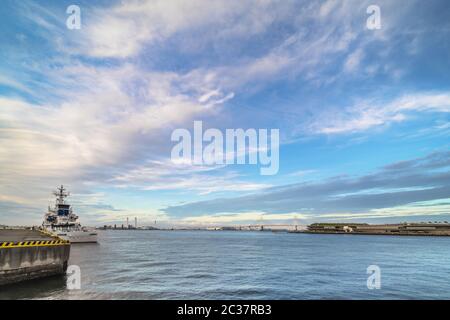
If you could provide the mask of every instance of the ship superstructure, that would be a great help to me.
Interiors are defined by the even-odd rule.
[[[59,237],[74,243],[85,242],[97,242],[97,232],[81,226],[80,222],[78,221],[79,217],[73,213],[72,206],[66,202],[66,198],[71,194],[62,186],[56,189],[58,190],[53,192],[56,197],[55,207],[49,207],[47,212],[44,217],[43,228]]]

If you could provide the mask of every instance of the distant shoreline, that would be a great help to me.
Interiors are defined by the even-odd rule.
[[[319,235],[321,234],[326,235],[370,235],[391,236],[410,236],[429,237],[450,237],[450,234],[443,234],[421,233],[363,233],[351,232],[353,233],[345,232],[322,232],[302,231],[293,231],[288,233],[314,234]]]
[[[326,234],[349,235],[371,235],[404,236],[433,236],[446,237],[450,236],[450,223],[446,222],[411,223],[387,224],[381,224],[375,225],[364,223],[314,223],[307,226],[291,225],[254,225],[203,227],[176,227],[158,228],[149,226],[135,227],[130,225],[128,228],[120,226],[120,227],[107,226],[97,227],[96,229],[102,231],[206,231],[261,232],[271,232],[276,233],[281,232],[311,234]],[[36,229],[39,227],[33,226],[7,226],[1,225],[0,229]]]
[[[373,225],[362,223],[355,223],[351,224],[341,223],[315,223],[308,226],[306,230],[302,231],[303,233],[318,234],[340,234],[363,235],[381,235],[404,236],[450,236],[450,225],[447,221],[443,223],[439,222],[432,223],[411,223],[389,224],[383,224]]]

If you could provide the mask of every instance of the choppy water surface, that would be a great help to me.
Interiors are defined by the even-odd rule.
[[[70,263],[80,266],[82,274],[82,289],[68,291],[63,276],[0,288],[0,299],[202,299],[450,299],[450,238],[438,237],[414,237],[296,234],[261,232],[153,231],[99,231],[99,244],[72,245]],[[381,269],[381,290],[368,290],[366,269],[370,265],[378,265]]]

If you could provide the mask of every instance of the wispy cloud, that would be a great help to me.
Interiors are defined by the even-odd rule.
[[[231,172],[211,172],[220,170],[224,166],[194,166],[190,164],[174,164],[169,158],[165,161],[153,161],[144,166],[130,170],[112,178],[110,182],[118,187],[125,188],[133,187],[138,189],[150,191],[161,190],[171,190],[184,193],[187,191],[196,192],[200,195],[221,192],[245,192],[263,189],[271,186],[270,184],[247,182],[243,181],[239,174]]]
[[[380,126],[385,126],[393,123],[405,121],[411,116],[426,112],[445,113],[450,113],[450,93],[446,92],[439,92],[435,93],[427,93],[411,94],[396,98],[390,101],[360,101],[353,106],[346,109],[341,108],[334,113],[322,114],[311,126],[312,130],[319,133],[334,134],[363,131]]]
[[[359,177],[341,176],[318,182],[301,183],[275,187],[252,195],[230,198],[222,198],[185,204],[177,206],[170,206],[164,209],[166,213],[177,216],[185,212],[189,212],[193,215],[209,215],[223,213],[263,212],[273,214],[296,212],[312,216],[333,213],[340,213],[348,215],[371,212],[374,216],[373,209],[377,212],[394,212],[390,208],[407,205],[413,203],[447,198],[450,190],[449,154],[448,150],[431,154],[425,157],[389,165],[377,172]]]

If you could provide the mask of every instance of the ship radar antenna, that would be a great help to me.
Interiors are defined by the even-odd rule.
[[[66,191],[66,190],[62,184],[59,188],[56,189],[58,190],[53,192],[53,193],[57,198],[57,203],[60,204],[64,204],[64,199],[70,195],[70,193]]]

